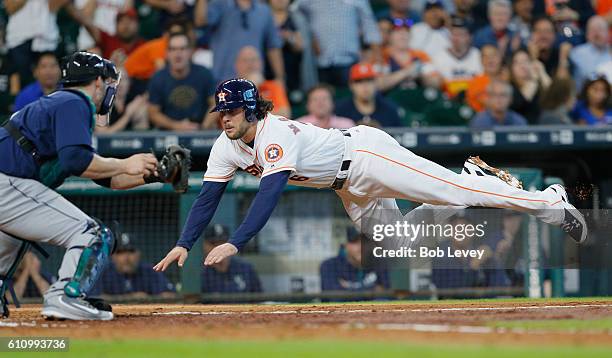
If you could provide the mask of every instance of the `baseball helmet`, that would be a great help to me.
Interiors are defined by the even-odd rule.
[[[119,72],[113,62],[107,60],[96,54],[83,51],[79,51],[64,58],[62,62],[61,80],[59,81],[63,84],[77,84],[93,80],[101,76],[103,80],[111,79],[118,80],[119,76]]]
[[[259,95],[257,88],[254,83],[246,79],[240,78],[233,78],[225,81],[218,85],[215,94],[215,106],[210,112],[218,112],[227,111],[239,108],[243,108],[245,111],[245,116],[248,122],[256,120],[255,113],[256,106]]]
[[[111,110],[117,90],[117,86],[120,80],[120,72],[112,61],[105,59],[98,55],[93,53],[83,51],[79,51],[64,58],[62,62],[61,75],[60,83],[65,86],[76,85],[94,80],[100,76],[105,82],[109,79],[114,80],[115,84],[106,87],[105,95],[101,105],[98,109],[97,113],[101,115],[107,115]]]

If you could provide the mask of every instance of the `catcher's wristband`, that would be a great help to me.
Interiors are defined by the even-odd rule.
[[[164,183],[164,181],[159,177],[154,175],[150,175],[148,176],[144,176],[143,179],[145,183],[145,184],[158,183]]]

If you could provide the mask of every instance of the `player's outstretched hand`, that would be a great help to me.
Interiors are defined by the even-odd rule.
[[[225,243],[218,246],[211,250],[207,256],[204,261],[204,265],[213,265],[219,263],[228,257],[235,255],[239,251],[233,244],[229,243]]]
[[[130,175],[140,175],[149,176],[155,173],[157,169],[158,162],[156,157],[152,154],[148,153],[142,153],[140,154],[135,154],[124,160],[125,172]]]
[[[165,271],[174,261],[178,260],[178,267],[182,267],[184,263],[188,256],[188,251],[184,247],[176,246],[157,264],[153,268],[154,270],[159,272],[161,271]]]

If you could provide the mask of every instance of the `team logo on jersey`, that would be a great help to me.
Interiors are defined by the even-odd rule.
[[[271,162],[275,162],[281,159],[283,155],[283,151],[281,147],[277,144],[271,144],[266,147],[264,154],[265,152],[265,157],[266,161]]]

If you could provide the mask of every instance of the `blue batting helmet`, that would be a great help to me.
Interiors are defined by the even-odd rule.
[[[225,81],[218,85],[215,94],[215,106],[210,112],[218,112],[227,111],[239,108],[244,108],[245,112],[245,116],[248,121],[252,121],[256,119],[254,114],[255,114],[256,105],[259,94],[257,88],[254,83],[246,79],[240,78],[233,78]]]

